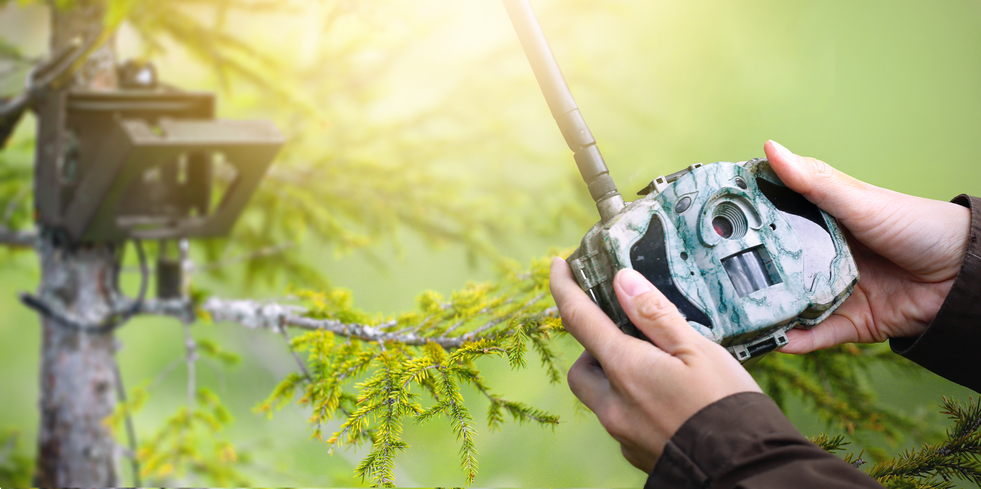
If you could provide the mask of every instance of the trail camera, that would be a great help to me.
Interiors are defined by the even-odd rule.
[[[215,120],[213,95],[155,87],[154,74],[131,66],[122,75],[123,85],[134,88],[105,92],[85,91],[51,91],[40,105],[39,141],[57,141],[50,145],[39,145],[35,181],[37,220],[46,227],[63,230],[73,242],[114,242],[132,238],[155,239],[223,236],[229,232],[284,140],[271,122]]]
[[[588,231],[578,249],[567,259],[580,286],[626,334],[645,338],[626,316],[615,295],[611,280],[619,269],[632,268],[640,272],[674,303],[691,326],[706,337],[726,347],[741,363],[754,359],[787,343],[786,331],[794,327],[809,328],[823,321],[850,295],[858,279],[857,268],[837,221],[782,183],[763,158],[738,163],[726,162],[694,165],[668,176],[659,176],[638,193],[644,197],[625,205],[582,117],[527,0],[503,0],[548,103],[600,213],[601,221]]]

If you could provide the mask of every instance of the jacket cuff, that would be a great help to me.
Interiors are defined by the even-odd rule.
[[[830,487],[881,487],[867,476],[810,442],[799,433],[770,398],[760,393],[747,392],[731,395],[704,408],[684,423],[669,441],[648,479],[645,488],[685,488]]]
[[[889,341],[893,351],[950,380],[977,391],[981,390],[981,379],[976,374],[976,361],[977,349],[981,344],[981,325],[976,324],[981,310],[981,234],[981,199],[960,195],[951,201],[971,210],[971,226],[967,249],[962,266],[943,304],[925,332],[914,338],[894,338]]]

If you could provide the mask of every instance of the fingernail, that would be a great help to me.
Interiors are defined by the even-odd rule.
[[[628,297],[634,297],[654,289],[653,285],[641,274],[635,270],[631,269],[623,269],[617,274],[616,278],[621,288]]]
[[[789,150],[778,142],[771,140],[778,154],[782,157],[789,160],[795,160],[795,155]]]

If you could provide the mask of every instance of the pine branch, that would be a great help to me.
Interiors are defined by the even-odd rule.
[[[843,435],[837,435],[830,438],[825,434],[822,433],[814,437],[809,438],[810,441],[821,448],[829,452],[836,452],[844,449],[844,446],[850,444],[845,439]]]
[[[491,402],[488,411],[488,425],[492,431],[499,430],[504,421],[502,410],[507,412],[511,415],[513,420],[522,424],[526,422],[535,422],[543,426],[551,426],[553,428],[559,424],[559,417],[546,412],[526,405],[522,403],[510,401],[505,398],[494,395],[482,384],[477,386],[478,390]]]
[[[375,439],[372,451],[356,468],[355,473],[363,478],[371,476],[375,486],[394,487],[394,459],[397,452],[404,451],[408,445],[401,439],[402,424],[401,419],[411,414],[418,414],[422,409],[412,401],[408,390],[400,387],[403,367],[397,355],[382,354],[383,368],[376,377],[378,381],[374,386],[370,382],[366,384],[365,395],[378,398],[380,402],[374,405],[377,409],[375,417],[379,419],[379,425],[375,432]]]
[[[497,318],[485,323],[475,330],[458,336],[429,336],[413,333],[402,333],[387,331],[399,324],[397,320],[388,320],[376,325],[327,319],[313,319],[302,315],[302,306],[252,300],[234,300],[211,297],[195,308],[190,301],[173,299],[169,300],[147,299],[137,313],[144,314],[169,316],[188,321],[198,313],[213,321],[226,321],[236,323],[250,329],[266,329],[277,332],[285,326],[311,331],[327,331],[340,336],[352,338],[368,342],[383,343],[395,342],[411,346],[421,346],[431,342],[447,349],[457,348],[477,338],[488,329],[512,318]],[[543,315],[554,318],[558,316],[556,308],[543,309]]]
[[[547,293],[548,259],[535,261],[530,272],[520,272],[514,267],[505,268],[498,284],[469,284],[446,300],[434,292],[420,295],[418,311],[385,318],[355,310],[349,292],[338,289],[323,292],[297,291],[301,304],[211,298],[190,300],[146,300],[139,303],[138,313],[174,316],[184,321],[189,405],[169,422],[169,429],[178,434],[167,449],[144,448],[140,457],[145,473],[165,476],[193,452],[193,427],[198,424],[216,432],[223,423],[217,415],[195,409],[190,397],[197,389],[199,404],[203,402],[195,381],[195,363],[199,352],[230,363],[234,358],[213,344],[193,340],[188,329],[195,318],[235,322],[249,328],[263,328],[282,335],[288,326],[308,331],[287,341],[294,352],[307,352],[307,369],[297,357],[303,374],[290,374],[256,410],[270,413],[299,395],[298,403],[313,409],[310,423],[317,439],[324,421],[340,414],[344,419],[340,428],[327,442],[331,449],[342,443],[358,445],[371,439],[372,451],[358,466],[358,474],[380,485],[394,485],[394,457],[408,446],[401,438],[402,425],[407,418],[421,422],[446,414],[461,445],[461,465],[470,484],[477,473],[475,430],[458,382],[473,384],[493,402],[488,424],[497,430],[505,410],[518,422],[535,422],[544,426],[556,426],[558,417],[532,407],[490,394],[473,362],[483,356],[515,357],[515,351],[528,349],[515,343],[531,342],[553,378],[558,357],[545,343],[553,333],[564,333]],[[410,388],[417,384],[436,401],[430,408],[423,408]],[[115,307],[131,311],[134,301],[118,296]],[[365,374],[372,378],[356,387],[356,395],[345,390]],[[378,422],[369,428],[370,417]]]
[[[946,439],[940,443],[924,445],[920,450],[905,452],[895,459],[877,463],[868,469],[867,473],[888,487],[900,487],[904,484],[912,481],[924,484],[934,484],[926,487],[953,487],[949,484],[952,479],[958,479],[981,486],[981,430],[981,405],[970,399],[965,407],[945,397],[942,400],[943,413],[954,420],[954,427],[947,431]]]
[[[917,450],[908,450],[891,459],[880,461],[866,468],[865,472],[887,488],[902,489],[948,489],[956,487],[952,480],[957,479],[981,486],[981,406],[971,398],[965,406],[945,397],[942,400],[942,412],[954,421],[954,426],[947,431],[945,439],[938,443],[926,444]],[[809,440],[829,452],[841,451],[848,443],[841,434],[831,438],[822,434]],[[858,468],[867,463],[859,456],[849,452],[843,457],[844,461]]]
[[[461,444],[460,452],[461,460],[461,465],[466,475],[466,480],[468,485],[472,483],[477,473],[476,447],[474,442],[475,430],[471,424],[473,420],[463,402],[463,398],[450,375],[455,369],[445,367],[439,370],[442,390],[444,411],[451,420],[453,430]]]
[[[558,417],[539,409],[492,394],[473,362],[485,356],[513,357],[516,340],[545,342],[554,333],[564,332],[555,317],[555,310],[542,292],[547,286],[547,260],[536,261],[529,274],[507,269],[501,284],[470,284],[447,299],[433,292],[420,295],[419,311],[385,319],[355,310],[349,293],[340,290],[298,293],[307,307],[254,303],[239,315],[228,314],[223,302],[205,300],[198,306],[200,313],[213,319],[233,317],[242,324],[246,315],[252,327],[309,329],[289,342],[294,352],[307,352],[305,374],[295,373],[286,377],[256,411],[270,413],[296,398],[298,404],[311,408],[310,424],[315,438],[320,438],[323,423],[337,415],[344,420],[327,442],[330,451],[343,444],[358,446],[370,440],[372,451],[359,463],[355,474],[383,486],[394,484],[395,456],[409,445],[401,438],[402,426],[410,418],[419,424],[445,415],[460,444],[460,463],[469,484],[477,474],[476,430],[460,389],[460,383],[471,384],[492,402],[487,424],[493,429],[499,429],[506,411],[517,423],[532,422],[553,428],[559,422]],[[546,364],[554,365],[558,358],[548,347],[536,347]],[[416,385],[435,402],[423,408],[413,390]],[[354,395],[345,391],[361,378]]]
[[[20,432],[13,430],[0,431],[0,484],[13,487],[30,487],[33,471],[33,461],[21,451]]]
[[[825,422],[839,426],[853,436],[860,437],[869,432],[881,433],[889,439],[895,439],[910,435],[917,439],[923,439],[931,434],[923,432],[918,423],[906,416],[876,403],[871,388],[861,375],[875,365],[884,365],[905,369],[905,360],[895,360],[896,355],[882,355],[882,345],[858,345],[848,344],[802,356],[780,355],[768,355],[750,369],[753,375],[779,405],[784,406],[788,395],[794,395],[813,407]]]

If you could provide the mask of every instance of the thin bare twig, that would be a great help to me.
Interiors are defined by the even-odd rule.
[[[14,231],[0,225],[0,244],[15,247],[28,247],[32,248],[36,246],[38,235],[36,231]]]
[[[185,359],[178,357],[173,360],[157,374],[153,381],[149,385],[146,390],[151,391],[161,383],[165,380],[165,378]]]
[[[249,252],[221,259],[217,261],[201,265],[191,264],[188,271],[190,274],[211,271],[232,265],[282,253],[296,246],[294,242],[288,242],[262,248]]]
[[[291,339],[289,335],[285,326],[281,324],[279,330],[284,338],[286,342],[288,348],[292,354],[296,361],[299,367],[307,381],[311,381],[312,379],[305,365],[305,363],[300,357],[292,345]]]
[[[196,390],[196,371],[197,349],[197,345],[190,333],[190,323],[183,323],[184,335],[184,339],[186,351],[186,359],[188,379],[187,390],[187,402],[189,410],[193,410]]]
[[[131,468],[133,473],[134,487],[142,487],[142,483],[140,473],[140,466],[138,458],[136,457],[137,441],[131,410],[127,408],[125,419],[125,427],[129,445],[127,451],[131,454],[130,458]],[[112,362],[116,382],[117,396],[124,405],[127,401],[126,394],[118,364],[117,362]]]

